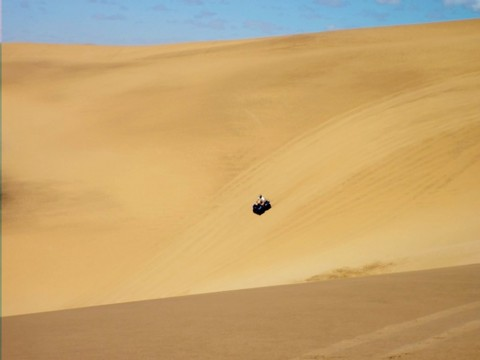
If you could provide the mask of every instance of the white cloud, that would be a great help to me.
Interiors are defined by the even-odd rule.
[[[102,14],[97,14],[92,17],[96,20],[103,21],[121,21],[126,20],[125,16],[124,16],[120,14],[114,14],[110,15]]]
[[[320,5],[332,7],[341,7],[345,5],[345,1],[343,0],[315,0],[315,3]]]
[[[106,5],[118,5],[115,1],[109,0],[89,0],[90,3],[94,3]]]
[[[184,3],[188,5],[203,5],[203,0],[183,0]]]
[[[402,1],[400,0],[376,0],[377,3],[382,4],[398,4]]]
[[[480,0],[443,0],[444,5],[449,6],[461,5],[471,9],[475,11],[480,11]]]
[[[225,30],[227,26],[227,22],[225,20],[221,19],[213,18],[215,19],[201,19],[195,18],[191,20],[188,20],[186,23],[194,26],[198,28],[203,28],[217,30]]]
[[[216,13],[209,11],[203,11],[194,16],[197,19],[202,19],[211,18],[217,15]]]
[[[158,4],[154,6],[151,9],[154,11],[160,12],[164,12],[169,10],[165,5],[161,4]]]

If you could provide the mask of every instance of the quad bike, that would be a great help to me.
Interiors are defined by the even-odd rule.
[[[258,204],[256,202],[253,206],[253,212],[258,215],[262,215],[263,213],[271,208],[271,205],[269,201],[267,199],[263,204]]]

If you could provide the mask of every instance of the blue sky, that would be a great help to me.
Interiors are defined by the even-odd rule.
[[[25,42],[141,45],[198,41],[235,39],[305,33],[354,28],[383,26],[480,18],[480,0],[207,0],[2,0],[2,42]]]

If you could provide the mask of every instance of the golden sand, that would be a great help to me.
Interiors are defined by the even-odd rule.
[[[480,262],[480,20],[436,24],[334,32],[254,40],[147,47],[118,47],[3,44],[3,283],[3,314],[10,315],[215,291],[302,282],[339,273],[347,276],[435,268]],[[273,208],[262,216],[253,215],[250,208],[259,192],[271,199]]]

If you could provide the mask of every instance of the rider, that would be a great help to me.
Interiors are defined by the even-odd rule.
[[[256,202],[257,205],[264,205],[264,204],[266,200],[261,193],[258,197],[258,198]]]

